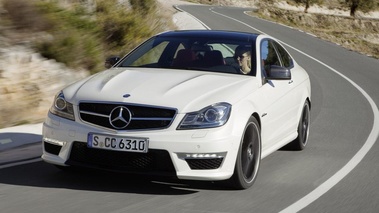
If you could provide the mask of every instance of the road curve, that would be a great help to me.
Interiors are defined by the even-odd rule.
[[[378,60],[374,59],[351,52],[334,44],[329,43],[297,30],[248,16],[243,13],[245,9],[237,8],[231,9],[220,7],[203,7],[203,10],[188,6],[181,8],[203,21],[205,25],[212,29],[227,29],[269,34],[281,40],[290,50],[303,67],[311,73],[313,89],[313,112],[312,117],[317,120],[312,123],[312,130],[310,144],[315,140],[319,149],[340,147],[339,151],[331,148],[327,153],[331,156],[340,154],[346,147],[348,155],[342,157],[331,158],[328,164],[323,163],[325,152],[320,154],[321,159],[317,159],[319,165],[325,165],[325,170],[330,170],[331,163],[336,164],[347,163],[321,184],[319,184],[320,171],[314,171],[312,176],[316,178],[312,182],[309,178],[309,183],[315,183],[316,188],[306,196],[299,196],[299,200],[285,208],[283,212],[291,212],[298,211],[310,205],[306,211],[310,211],[314,205],[317,210],[323,209],[327,212],[335,211],[339,212],[343,206],[344,212],[365,209],[374,211],[378,207],[375,201],[379,198],[375,182],[371,187],[366,181],[362,182],[362,176],[356,177],[355,182],[365,185],[364,189],[371,189],[360,193],[365,194],[370,194],[374,196],[355,196],[356,193],[349,193],[349,199],[339,199],[346,194],[332,196],[324,195],[331,189],[335,190],[340,188],[354,192],[358,191],[354,184],[345,185],[339,184],[339,181],[353,177],[355,172],[363,168],[355,166],[362,164],[368,159],[364,157],[378,148],[373,146],[378,139],[378,110],[377,106],[378,98],[377,82],[379,75]],[[314,136],[314,132],[319,130],[313,126],[320,126],[322,130],[334,123],[341,126],[337,128],[327,129],[332,134],[325,134],[322,138]],[[375,161],[370,161],[372,167],[366,168],[365,172],[369,174],[376,170]],[[207,10],[215,14],[213,18],[201,16]],[[326,204],[317,200],[326,199],[331,209],[325,208]],[[302,164],[300,169],[306,171],[310,165]],[[334,139],[320,144],[319,139]],[[355,102],[352,97],[367,99]],[[325,118],[319,119],[320,113],[327,114]],[[367,81],[363,84],[358,82],[365,77]],[[343,140],[333,138],[341,136],[347,138]],[[355,93],[348,92],[352,86]],[[330,81],[332,77],[337,77],[336,81]],[[361,131],[356,125],[362,126]],[[349,143],[354,145],[347,147]],[[313,149],[312,145],[307,149]],[[317,132],[321,136],[322,132]],[[301,195],[300,190],[297,194]]]
[[[43,162],[35,162],[24,165],[0,168],[0,212],[152,212],[184,212],[188,213],[213,212],[290,212],[300,211],[307,212],[375,212],[379,209],[379,187],[376,180],[379,175],[379,170],[377,166],[379,146],[378,139],[378,115],[379,95],[377,83],[379,79],[379,61],[357,53],[349,51],[335,44],[321,40],[303,32],[243,14],[246,9],[188,5],[180,5],[179,8],[194,16],[211,29],[221,29],[265,33],[280,39],[296,59],[310,74],[312,85],[312,119],[309,146],[302,152],[278,151],[263,159],[257,181],[251,189],[240,191],[231,190],[218,183],[141,178],[115,174],[90,172],[67,174]],[[311,194],[321,188],[322,193]],[[339,181],[328,184],[331,179]]]

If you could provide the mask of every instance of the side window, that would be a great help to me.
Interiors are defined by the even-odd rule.
[[[281,59],[283,66],[287,68],[292,68],[293,66],[293,61],[291,57],[287,51],[279,44],[278,43],[273,41],[277,49],[279,55]]]
[[[276,65],[280,66],[281,65],[280,60],[278,56],[274,46],[271,40],[263,40],[261,44],[261,69],[263,72],[263,76],[267,76],[267,73],[269,70],[270,65]]]

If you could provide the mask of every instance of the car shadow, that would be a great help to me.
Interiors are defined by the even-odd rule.
[[[44,188],[61,188],[77,190],[126,193],[164,195],[183,195],[196,193],[200,190],[231,190],[219,182],[199,181],[185,181],[172,178],[160,177],[139,176],[120,173],[106,172],[89,170],[73,171],[64,171],[42,161],[31,163],[1,169],[0,176],[0,183],[5,184],[21,186],[28,186]]]

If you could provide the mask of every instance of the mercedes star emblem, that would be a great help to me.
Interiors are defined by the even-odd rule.
[[[118,106],[113,109],[110,114],[109,119],[110,124],[116,129],[122,129],[128,126],[130,122],[131,118],[131,113],[128,108],[127,108],[123,106]]]

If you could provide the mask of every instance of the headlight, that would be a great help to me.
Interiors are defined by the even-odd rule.
[[[227,103],[219,103],[212,105],[205,108],[199,111],[195,112],[187,113],[181,122],[178,128],[179,129],[192,129],[209,128],[218,127],[224,125],[227,121],[230,115],[231,109],[231,105]]]
[[[68,119],[72,120],[76,120],[75,119],[73,108],[73,105],[65,100],[65,98],[62,91],[55,96],[54,102],[51,108],[50,107],[50,112],[55,115]]]

